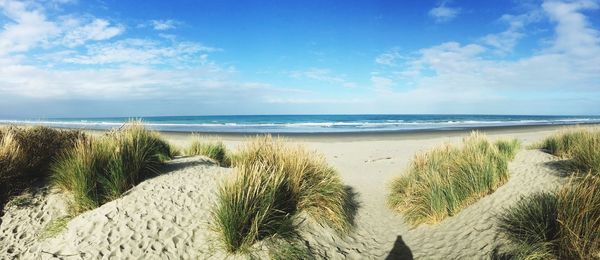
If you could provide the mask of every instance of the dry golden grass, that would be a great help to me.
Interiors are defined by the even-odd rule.
[[[581,177],[573,177],[569,183],[556,193],[548,193],[536,194],[521,201],[501,216],[499,225],[500,229],[508,238],[510,242],[510,255],[515,259],[600,259],[600,177],[591,174]]]
[[[61,156],[53,166],[53,183],[62,190],[68,192],[72,197],[71,209],[75,214],[83,211],[92,209],[119,197],[123,193],[149,176],[158,172],[158,167],[171,156],[171,147],[155,132],[145,129],[141,122],[133,121],[121,129],[110,132],[103,136],[79,141],[74,148]]]
[[[569,183],[557,192],[549,194],[538,194],[526,199],[507,211],[500,219],[500,229],[511,241],[511,254],[517,259],[600,259],[600,129],[592,128],[574,127],[565,129],[548,137],[534,147],[568,160],[574,172]]]
[[[519,144],[516,140],[510,141],[499,141],[495,143],[490,142],[484,135],[474,132],[470,136],[464,139],[462,145],[458,146],[448,144],[437,147],[432,150],[415,156],[407,172],[393,181],[391,187],[391,192],[388,197],[388,203],[390,207],[402,213],[407,221],[415,225],[426,223],[437,223],[445,218],[456,214],[463,208],[473,203],[482,197],[494,191],[508,180],[508,161],[512,159],[519,148]]]
[[[545,139],[539,144],[538,144],[533,147],[542,149],[552,154],[565,159],[570,159],[573,166],[579,171],[585,173],[590,171],[595,174],[600,174],[600,128],[589,128],[577,127],[575,128],[568,128],[550,136]]]
[[[9,198],[20,193],[30,187],[32,184],[49,176],[49,168],[51,163],[61,153],[69,149],[80,139],[85,138],[81,132],[72,130],[57,130],[46,127],[37,126],[35,127],[20,127],[10,126],[8,127],[0,128],[0,212]]]
[[[206,136],[194,136],[191,144],[186,150],[185,155],[202,155],[212,159],[220,165],[226,167],[230,165],[230,160],[229,155],[225,146],[223,142],[219,139],[214,137]]]
[[[310,214],[318,221],[326,224],[339,231],[348,231],[352,226],[344,208],[348,196],[340,177],[334,169],[328,165],[323,155],[307,149],[300,145],[287,144],[284,139],[273,138],[269,136],[262,136],[254,139],[241,148],[239,152],[232,157],[232,166],[237,167],[258,164],[262,164],[272,168],[278,169],[285,174],[293,193],[299,196],[298,207]]]
[[[23,163],[24,158],[22,149],[20,147],[12,132],[7,132],[0,141],[0,168],[3,168],[0,172],[0,179],[6,179],[10,178],[9,174],[14,173]]]
[[[584,177],[572,179],[571,183],[561,190],[558,194],[559,201],[558,206],[558,222],[560,223],[559,242],[559,258],[566,259],[600,259],[600,176],[588,174]]]
[[[224,183],[219,189],[217,207],[214,213],[216,224],[216,229],[219,233],[222,244],[227,252],[249,254],[251,246],[261,240],[272,238],[281,238],[285,239],[292,238],[295,234],[295,228],[292,219],[297,210],[297,194],[292,193],[291,188],[283,173],[268,166],[259,164],[238,167],[235,175]]]
[[[240,151],[232,156],[232,164],[235,168],[235,175],[220,188],[218,202],[214,211],[214,223],[226,251],[234,253],[248,253],[254,243],[272,238],[284,238],[288,245],[295,245],[294,239],[296,234],[293,219],[300,212],[305,212],[317,221],[342,233],[350,230],[352,226],[352,203],[344,185],[334,169],[327,165],[323,156],[299,146],[288,144],[280,139],[275,139],[269,136],[259,136],[241,147]],[[291,250],[277,251],[296,254],[300,252],[296,246],[290,246]]]

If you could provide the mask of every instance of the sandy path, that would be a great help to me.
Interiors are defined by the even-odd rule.
[[[401,216],[389,210],[385,204],[389,181],[404,171],[415,153],[445,142],[456,142],[460,140],[460,135],[449,138],[435,138],[419,140],[382,141],[330,143],[308,142],[307,145],[325,153],[329,161],[338,169],[346,184],[352,187],[357,194],[361,205],[356,218],[358,228],[354,234],[342,240],[320,240],[315,248],[320,248],[321,254],[327,253],[327,258],[338,259],[380,259],[388,257],[395,259],[404,259],[412,257],[420,259],[488,259],[494,248],[501,245],[495,226],[496,216],[522,196],[538,191],[554,189],[564,180],[559,171],[548,165],[557,158],[539,151],[522,149],[509,165],[511,176],[508,182],[496,191],[452,217],[432,226],[422,225],[416,228],[412,228],[403,222]],[[511,137],[517,138],[523,142],[525,146],[548,135],[551,131],[492,135],[491,139]]]
[[[308,245],[319,259],[407,259],[412,257],[420,259],[488,259],[496,247],[501,247],[503,241],[496,231],[496,216],[522,196],[541,190],[555,189],[564,179],[559,171],[550,165],[557,158],[536,150],[521,150],[509,165],[511,176],[508,182],[496,191],[463,210],[458,214],[432,226],[423,225],[413,229],[404,223],[401,216],[385,207],[385,199],[389,181],[404,171],[415,152],[422,151],[444,142],[457,142],[464,134],[447,137],[421,138],[416,139],[325,142],[295,140],[324,153],[330,163],[337,168],[345,182],[356,194],[360,206],[356,218],[357,227],[355,232],[343,238],[309,221],[302,232]],[[70,221],[66,230],[56,237],[40,241],[35,235],[54,217],[59,216],[65,207],[58,194],[50,195],[40,193],[36,198],[39,203],[34,207],[17,208],[9,207],[0,227],[0,256],[19,256],[24,259],[51,259],[53,254],[41,253],[45,251],[61,255],[76,255],[67,259],[112,258],[175,259],[224,258],[212,248],[213,240],[207,227],[217,182],[230,173],[230,169],[217,167],[199,157],[177,159],[169,163],[169,172],[141,183],[119,199],[83,214]],[[492,135],[492,139],[502,136],[520,138],[526,145],[547,135],[551,131],[533,131]],[[240,142],[226,140],[226,144],[232,148]],[[181,144],[185,144],[186,140],[176,139]]]

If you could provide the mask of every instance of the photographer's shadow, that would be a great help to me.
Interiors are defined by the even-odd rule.
[[[397,236],[397,238],[392,249],[388,255],[385,259],[388,260],[410,260],[414,259],[411,251],[409,247],[403,241],[401,236]]]

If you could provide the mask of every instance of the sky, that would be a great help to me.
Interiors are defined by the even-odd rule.
[[[419,1],[316,0],[290,1],[263,0],[162,1],[55,0],[0,0],[0,118],[13,118],[196,115],[287,114],[517,114],[600,115],[600,0],[561,1],[557,0]]]

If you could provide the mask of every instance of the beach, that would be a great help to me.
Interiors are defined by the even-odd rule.
[[[600,0],[484,1],[180,1],[132,1],[0,0],[0,260],[25,259],[414,259],[549,259],[600,260]]]
[[[510,180],[495,191],[462,210],[458,214],[433,225],[425,224],[414,227],[407,224],[401,215],[389,209],[385,204],[391,179],[404,173],[415,154],[444,143],[457,143],[471,131],[441,131],[424,133],[341,135],[315,135],[285,136],[290,142],[298,143],[324,154],[326,161],[336,169],[358,203],[354,229],[349,235],[341,237],[330,230],[308,220],[302,225],[303,238],[319,259],[433,259],[450,258],[475,259],[488,258],[505,245],[502,235],[496,229],[496,217],[522,197],[540,191],[554,190],[566,181],[564,172],[553,164],[558,158],[538,150],[527,150],[528,145],[541,140],[561,128],[554,126],[489,129],[482,131],[492,140],[503,138],[516,138],[524,144],[509,166]],[[0,254],[8,257],[48,259],[67,255],[83,258],[134,258],[143,255],[148,259],[181,258],[224,258],[228,256],[214,247],[214,237],[209,228],[210,207],[214,204],[216,189],[221,181],[232,172],[230,168],[220,167],[203,157],[185,157],[171,160],[161,175],[144,181],[115,200],[80,215],[69,221],[65,230],[55,237],[40,239],[40,232],[51,220],[66,214],[65,201],[58,192],[45,188],[29,194],[30,206],[8,205],[0,225]],[[176,146],[185,147],[192,141],[191,134],[162,132],[161,135]],[[235,149],[248,137],[244,135],[217,135],[229,149]],[[91,135],[102,133],[92,130]]]

